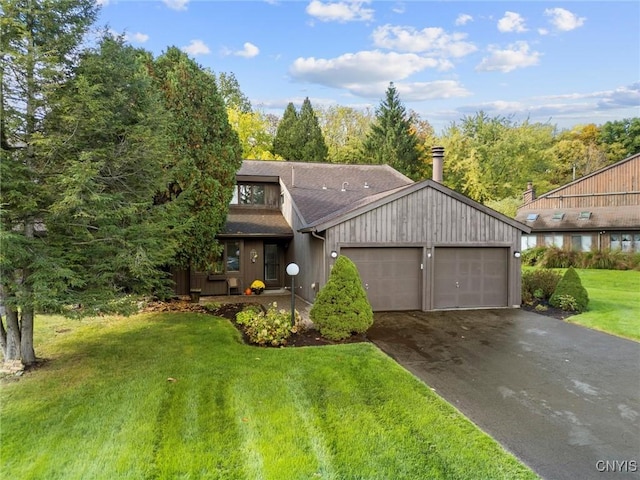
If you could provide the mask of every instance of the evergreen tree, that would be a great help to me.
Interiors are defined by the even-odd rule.
[[[348,257],[338,256],[326,284],[319,292],[310,312],[311,319],[318,328],[323,336],[332,340],[340,340],[348,337],[354,333],[364,333],[373,323],[373,312],[356,266]]]
[[[204,70],[186,54],[175,47],[171,47],[150,66],[163,96],[165,108],[170,112],[172,119],[169,129],[170,160],[164,167],[171,175],[168,189],[156,198],[158,203],[175,201],[184,211],[182,222],[185,232],[181,239],[175,264],[184,267],[190,266],[200,270],[208,270],[216,259],[220,249],[216,236],[224,226],[235,183],[235,175],[242,163],[241,148],[238,136],[229,123],[224,103],[217,89],[215,78],[210,72]]]
[[[300,136],[299,142],[300,142],[301,153],[299,159],[305,162],[321,162],[326,161],[328,152],[322,131],[319,125],[318,119],[313,109],[308,96],[304,101],[298,116],[298,122],[297,131]]]
[[[290,161],[296,160],[300,160],[301,150],[297,141],[299,136],[297,131],[298,125],[298,115],[292,101],[286,107],[283,117],[278,125],[275,137],[273,143],[273,148],[272,153]]]
[[[0,194],[1,218],[0,241],[2,248],[0,267],[0,304],[6,308],[5,324],[0,320],[0,342],[5,360],[20,360],[26,365],[36,362],[33,346],[33,323],[39,285],[47,280],[49,272],[39,264],[46,247],[35,235],[50,205],[49,192],[43,188],[45,168],[50,160],[47,149],[41,147],[43,136],[43,120],[51,107],[51,98],[67,79],[77,58],[78,49],[85,33],[98,15],[95,0],[66,0],[60,3],[41,0],[0,0],[0,38],[0,133],[2,190]]]
[[[73,78],[55,95],[55,103],[45,121],[46,136],[42,143],[50,153],[42,185],[49,195],[50,205],[42,218],[46,233],[41,241],[47,248],[38,259],[38,267],[47,270],[46,281],[37,283],[35,304],[48,311],[64,311],[66,305],[81,304],[84,309],[78,313],[111,310],[116,304],[123,308],[127,306],[121,297],[128,294],[143,295],[169,293],[169,277],[161,270],[173,257],[179,237],[177,212],[173,205],[154,205],[155,193],[166,187],[167,176],[163,168],[168,156],[166,133],[168,117],[145,64],[148,53],[126,45],[122,38],[115,39],[107,32],[95,50],[84,53]]]
[[[411,178],[416,179],[422,169],[418,138],[411,126],[410,119],[392,82],[391,82],[386,92],[386,97],[376,111],[376,118],[364,143],[365,154],[369,157],[371,163],[382,164],[387,164]]]

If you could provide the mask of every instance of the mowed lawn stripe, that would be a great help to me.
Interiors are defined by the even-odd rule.
[[[307,348],[266,349],[243,345],[236,329],[224,319],[198,314],[151,314],[122,319],[97,319],[83,322],[40,316],[41,338],[49,338],[41,348],[51,360],[42,368],[2,385],[0,477],[28,479],[166,479],[187,478],[210,479],[268,479],[509,478],[536,478],[534,474],[424,385],[369,343]]]

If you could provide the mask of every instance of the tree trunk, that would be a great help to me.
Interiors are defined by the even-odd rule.
[[[17,309],[7,307],[6,316],[6,331],[3,325],[2,328],[2,349],[4,361],[19,360],[21,359],[21,337]]]
[[[21,315],[20,342],[20,350],[22,363],[26,366],[33,364],[36,360],[33,344],[34,311],[32,307],[24,310]]]

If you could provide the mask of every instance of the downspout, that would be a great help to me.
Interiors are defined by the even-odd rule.
[[[312,236],[321,240],[322,240],[323,246],[322,250],[323,252],[323,259],[322,263],[323,271],[323,281],[327,282],[326,281],[327,277],[326,272],[326,257],[325,244],[326,240],[324,237],[320,236],[313,230],[311,230],[311,232]],[[320,288],[318,284],[318,292]],[[315,300],[315,295],[314,298]]]

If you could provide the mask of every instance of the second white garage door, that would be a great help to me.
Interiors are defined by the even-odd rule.
[[[420,310],[422,306],[422,248],[398,248],[394,247],[370,248],[343,248],[340,253],[350,258],[356,265],[374,311],[413,310]]]

